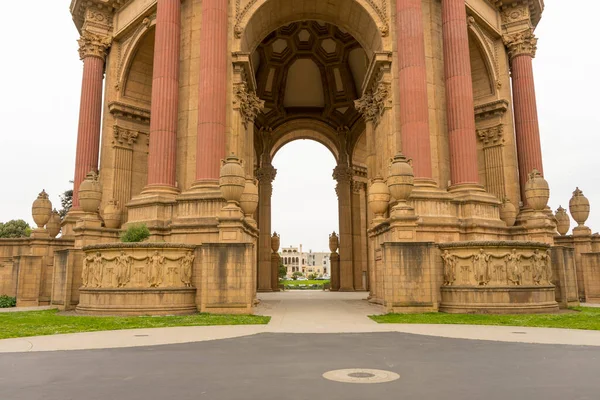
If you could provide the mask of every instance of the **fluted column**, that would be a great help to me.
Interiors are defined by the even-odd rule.
[[[340,291],[354,291],[354,274],[352,260],[353,256],[352,219],[351,190],[351,183],[353,175],[353,171],[350,167],[343,165],[339,165],[334,169],[333,178],[337,181],[336,192],[338,197],[339,211],[339,227],[340,231],[339,238],[340,242],[339,246],[340,264]]]
[[[199,85],[198,120],[196,163],[196,181],[217,181],[219,178],[220,160],[225,157],[226,147],[226,141],[227,75],[227,31],[228,27],[227,14],[227,0],[202,0],[202,19],[200,39],[199,70],[200,70]]]
[[[443,45],[447,110],[447,114],[452,186],[458,186],[479,184],[477,158],[477,149],[475,127],[473,94],[468,35],[465,0],[442,0]]]
[[[402,146],[402,151],[411,159],[416,178],[432,179],[432,175],[427,85],[423,19],[421,5],[421,0],[396,0],[396,11],[398,52],[399,84],[400,90],[399,105]]]
[[[262,166],[257,172],[257,178],[259,182],[259,229],[258,252],[258,291],[272,291],[271,257],[271,211],[272,183],[276,176],[277,171],[271,164]]]
[[[532,63],[537,47],[537,41],[531,29],[525,31],[510,35],[504,38],[508,50],[511,63],[514,114],[518,160],[521,197],[525,202],[524,190],[529,174],[536,168],[543,176],[543,168],[536,97]]]
[[[104,67],[107,51],[110,46],[111,38],[97,35],[84,30],[78,42],[80,57],[83,61],[83,73],[76,154],[73,201],[73,210],[79,209],[78,193],[80,184],[84,180],[87,173],[98,170],[99,151],[101,128],[102,104],[102,93],[104,74]]]
[[[176,163],[179,81],[180,31],[181,21],[181,0],[158,0],[157,9],[152,92],[149,154],[148,159],[148,190],[152,191],[158,188],[175,190],[176,182]]]

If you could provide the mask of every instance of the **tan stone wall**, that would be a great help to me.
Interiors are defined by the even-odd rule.
[[[585,275],[585,296],[586,302],[600,303],[600,253],[583,253],[581,256],[582,268]]]

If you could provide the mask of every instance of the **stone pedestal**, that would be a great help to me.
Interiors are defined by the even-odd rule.
[[[280,291],[279,284],[279,267],[281,262],[279,254],[275,253],[271,253],[271,271],[272,279],[271,283],[272,291],[276,291],[274,292]]]
[[[331,253],[330,257],[331,269],[331,291],[340,291],[340,258],[339,254],[335,253]]]
[[[431,312],[437,310],[437,294],[435,288],[435,259],[436,250],[434,243],[402,243],[389,241],[382,244],[383,293],[381,294],[382,302],[387,312],[402,313],[412,313]]]

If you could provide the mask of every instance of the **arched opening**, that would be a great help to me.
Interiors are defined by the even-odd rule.
[[[312,140],[297,140],[284,145],[273,158],[273,165],[277,170],[277,176],[273,182],[272,209],[272,229],[280,234],[282,247],[292,247],[292,263],[288,262],[288,257],[283,258],[289,287],[294,272],[302,272],[302,278],[317,278],[324,283],[329,281],[331,270],[326,260],[330,254],[328,243],[329,235],[334,231],[339,232],[338,200],[335,191],[336,183],[330,175],[337,163],[331,152],[321,144]],[[306,157],[310,157],[310,163],[306,162]]]
[[[355,106],[355,101],[360,98],[372,53],[382,47],[380,31],[369,42],[351,33],[346,26],[331,24],[337,20],[330,15],[304,21],[291,15],[281,19],[284,24],[275,27],[258,40],[256,31],[246,30],[245,45],[252,50],[250,56],[256,84],[256,94],[264,103],[264,109],[256,116],[254,133],[255,167],[262,182],[259,206],[259,229],[277,231],[286,250],[283,260],[287,277],[293,276],[327,278],[333,275],[332,290],[361,291],[368,290],[366,184],[366,156],[365,143],[357,144],[367,125]],[[258,250],[258,291],[272,291],[276,283],[267,249]],[[339,249],[333,258],[329,249],[329,236],[334,230],[339,236]],[[273,187],[267,186],[265,180],[274,178]],[[265,269],[271,272],[271,280],[267,280]],[[264,4],[276,4],[275,0]]]

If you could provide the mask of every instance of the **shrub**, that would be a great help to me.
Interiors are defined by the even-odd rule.
[[[14,297],[10,297],[6,295],[1,295],[0,298],[0,308],[8,308],[15,307],[16,305],[16,298]]]
[[[123,243],[133,243],[142,242],[150,236],[150,232],[148,228],[145,224],[135,224],[137,225],[132,225],[128,227],[126,231],[122,233],[120,238]]]

